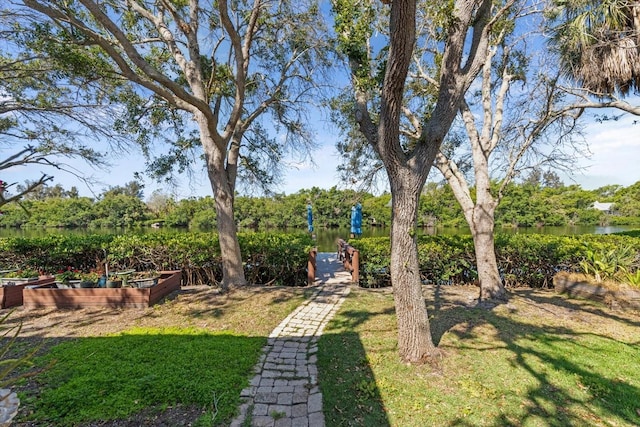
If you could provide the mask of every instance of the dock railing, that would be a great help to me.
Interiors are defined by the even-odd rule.
[[[307,275],[307,281],[308,285],[313,285],[316,279],[317,263],[317,247],[310,250],[308,258]]]
[[[352,278],[351,283],[359,283],[359,270],[360,258],[358,249],[357,249],[350,245],[343,239],[339,238],[337,245],[337,252],[338,260],[342,262],[345,269],[351,273]]]

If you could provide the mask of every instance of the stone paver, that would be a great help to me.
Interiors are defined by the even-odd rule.
[[[335,253],[318,253],[316,280],[317,289],[313,295],[286,318],[270,334],[267,344],[263,349],[263,355],[254,368],[255,375],[250,381],[250,386],[240,394],[244,400],[239,416],[231,423],[231,427],[239,427],[245,425],[271,427],[299,426],[312,427],[325,427],[322,409],[322,395],[317,385],[317,341],[325,326],[338,310],[350,288],[351,275],[344,270]]]

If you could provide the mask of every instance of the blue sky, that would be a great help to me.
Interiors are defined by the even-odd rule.
[[[94,197],[110,186],[123,185],[135,179],[134,172],[141,172],[145,169],[143,156],[133,149],[127,153],[114,154],[109,161],[113,166],[108,171],[92,168],[78,160],[64,160],[84,176],[91,177],[95,182],[89,186],[81,181],[76,176],[43,166],[32,165],[0,171],[0,179],[12,183],[16,182],[21,183],[25,180],[36,180],[44,173],[55,176],[50,185],[60,184],[66,189],[76,186],[82,196]],[[313,162],[294,158],[288,158],[284,182],[280,187],[274,189],[276,192],[290,194],[305,188],[318,187],[327,189],[340,184],[336,168],[339,158],[334,147],[336,136],[331,128],[324,123],[316,123],[316,138],[319,148],[312,153]],[[144,196],[148,198],[156,189],[174,195],[178,198],[197,197],[212,195],[211,186],[201,164],[196,168],[194,176],[179,176],[173,185],[145,180]],[[0,158],[5,158],[15,150],[0,145]]]
[[[587,190],[611,184],[627,186],[640,180],[640,118],[627,115],[616,121],[600,123],[593,122],[586,127],[586,139],[592,155],[587,159],[580,159],[579,163],[584,169],[568,174],[559,174],[566,184],[577,183]],[[325,120],[319,120],[316,124],[316,134],[319,147],[312,155],[314,164],[308,161],[301,162],[296,159],[289,159],[284,182],[275,191],[289,194],[315,186],[327,189],[334,186],[343,187],[335,169],[339,161],[339,156],[335,149],[336,133]],[[139,155],[131,151],[112,160],[114,167],[108,172],[100,170],[92,170],[80,162],[74,162],[74,166],[86,175],[92,175],[98,182],[89,188],[72,175],[37,166],[0,171],[0,179],[10,182],[21,182],[26,179],[35,180],[44,172],[55,176],[53,184],[59,183],[67,189],[76,186],[82,195],[91,197],[100,193],[110,186],[123,185],[134,179],[134,172],[144,170],[144,159]],[[207,196],[212,194],[211,188],[205,173],[199,168],[191,179],[185,175],[175,182],[175,187],[146,180],[144,193],[148,198],[157,188],[179,198]],[[5,157],[11,152],[1,151],[4,147],[0,145],[0,159]],[[632,102],[640,105],[640,97],[635,97]],[[593,117],[594,112],[583,115]],[[323,2],[324,7],[328,7],[329,2]],[[435,172],[433,176],[440,178]],[[637,120],[638,125],[632,124]]]
[[[585,169],[568,174],[560,174],[565,184],[577,183],[585,189],[594,189],[605,185],[616,184],[627,186],[640,180],[640,118],[627,115],[621,117],[618,121],[594,122],[586,126],[586,139],[592,154],[590,158],[580,159],[579,163]],[[337,136],[328,123],[317,123],[316,130],[319,147],[313,154],[314,164],[308,161],[302,162],[290,159],[291,166],[287,168],[285,183],[275,191],[288,194],[315,186],[326,189],[336,186],[343,188],[335,169],[340,157],[334,147]],[[75,164],[79,169],[101,181],[92,187],[97,195],[109,186],[122,185],[134,179],[134,172],[144,169],[142,156],[131,153],[112,160],[115,167],[109,172],[92,170],[78,163]],[[145,184],[144,194],[148,198],[156,188],[169,193],[174,192],[178,198],[207,196],[212,194],[210,186],[203,172],[193,177],[191,183],[187,177],[181,177],[175,189],[148,180]],[[11,182],[27,179],[36,179],[41,171],[55,175],[54,184],[59,183],[67,189],[74,185],[78,187],[81,195],[92,197],[91,191],[74,176],[36,166],[3,171],[0,179]]]
[[[617,121],[600,123],[594,122],[586,126],[586,139],[592,154],[590,158],[581,160],[580,164],[586,169],[571,174],[571,178],[585,189],[592,189],[611,184],[616,184],[628,186],[640,180],[640,118],[629,115],[625,115]],[[566,185],[571,183],[568,179],[564,179]]]

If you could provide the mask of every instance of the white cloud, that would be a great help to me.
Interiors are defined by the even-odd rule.
[[[283,183],[278,190],[288,194],[295,193],[302,189],[308,189],[313,187],[317,187],[327,189],[340,184],[338,173],[336,171],[336,167],[339,162],[339,156],[334,146],[330,142],[326,142],[312,154],[312,161],[308,161],[293,163],[286,173]]]
[[[584,171],[573,175],[573,179],[585,189],[592,189],[613,184],[628,186],[640,180],[640,124],[634,124],[634,117],[626,116],[617,121],[606,121],[602,123],[591,123],[586,128],[586,140],[592,153],[590,158],[581,161],[581,166],[585,167]]]

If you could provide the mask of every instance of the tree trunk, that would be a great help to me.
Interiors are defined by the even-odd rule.
[[[393,199],[391,237],[391,279],[393,286],[398,329],[398,344],[400,357],[404,361],[412,363],[421,363],[438,355],[438,351],[432,340],[425,300],[422,291],[422,285],[419,270],[416,236],[418,201],[420,185],[407,186],[405,180],[398,177],[391,181]]]
[[[216,222],[218,234],[223,274],[221,286],[222,290],[226,291],[232,288],[246,285],[246,279],[244,273],[241,253],[237,235],[237,228],[234,216],[234,193],[235,189],[234,180],[230,178],[225,166],[224,150],[217,146],[209,131],[208,123],[205,116],[196,114],[195,116],[200,128],[200,136],[204,151],[208,174],[213,192],[216,212]]]
[[[212,181],[216,210],[217,221],[216,221],[222,260],[223,277],[221,286],[224,291],[228,290],[232,288],[246,285],[246,281],[244,273],[241,253],[237,235],[237,227],[234,218],[233,198],[232,193],[221,189],[217,186],[214,186]]]
[[[479,300],[502,300],[506,297],[505,290],[498,269],[495,251],[494,232],[494,209],[490,206],[485,206],[481,204],[477,204],[474,208],[473,215],[473,221],[470,225],[475,250],[477,271],[480,284],[480,293]]]
[[[480,300],[491,299],[504,299],[505,291],[498,270],[494,243],[495,209],[498,203],[491,195],[487,156],[480,150],[480,144],[473,144],[476,185],[476,201],[472,199],[467,183],[454,162],[450,161],[443,153],[438,155],[436,165],[448,182],[456,199],[462,208],[464,215],[473,237],[477,271],[480,284]],[[471,136],[478,136],[471,127]]]

